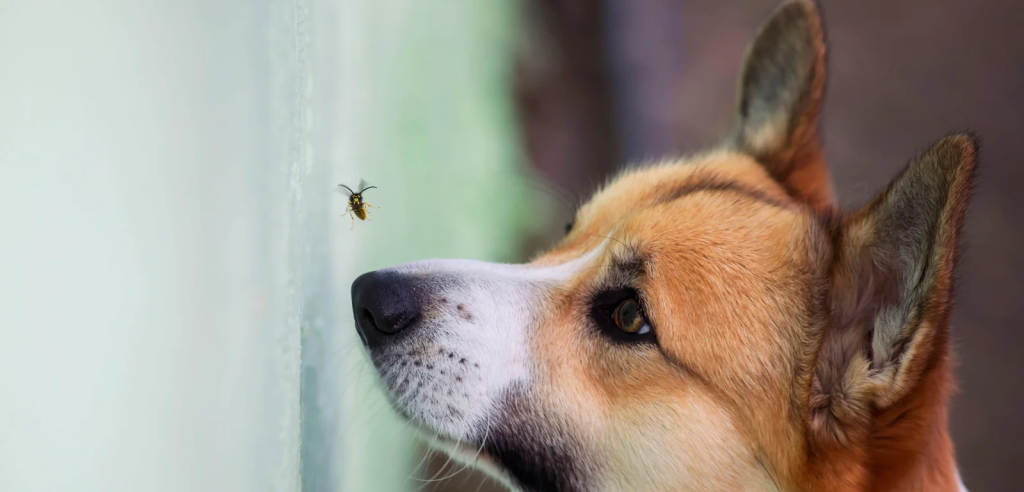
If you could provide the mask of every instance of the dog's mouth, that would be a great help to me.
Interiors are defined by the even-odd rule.
[[[498,375],[509,370],[503,362],[476,356],[477,352],[465,350],[466,344],[448,343],[442,337],[422,337],[371,349],[369,353],[389,402],[394,410],[409,423],[430,447],[445,454],[447,475],[468,468],[479,470],[512,490],[574,492],[588,489],[586,476],[590,466],[583,448],[568,429],[558,427],[549,421],[551,415],[543,409],[527,384],[513,384],[496,388],[489,383]]]
[[[458,466],[447,471],[451,473],[460,468],[477,468],[499,482],[510,484],[505,467],[488,452],[488,446],[493,441],[491,421],[486,417],[482,420],[471,418],[481,400],[474,400],[474,372],[480,370],[480,363],[441,348],[433,349],[430,357],[423,357],[427,350],[422,348],[375,355],[371,353],[371,358],[377,370],[380,382],[393,409],[410,424],[418,436],[432,449],[448,456]]]

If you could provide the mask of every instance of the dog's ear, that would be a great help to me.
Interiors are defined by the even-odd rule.
[[[873,411],[885,410],[899,402],[907,402],[931,369],[948,356],[948,321],[961,229],[975,174],[977,143],[972,135],[955,134],[945,138],[912,161],[892,183],[863,209],[842,219],[835,230],[831,285],[832,319],[825,336],[812,379],[810,409],[812,427],[822,438],[847,442],[850,432],[862,432]]]
[[[737,109],[727,146],[754,156],[792,196],[820,210],[833,204],[831,185],[819,138],[819,115],[826,82],[826,48],[820,15],[814,3],[808,0],[791,0],[782,4],[758,33],[754,42],[748,49],[739,80]]]

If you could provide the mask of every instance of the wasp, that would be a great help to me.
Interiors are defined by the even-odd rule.
[[[361,180],[359,184],[360,191],[356,192],[344,184],[338,185],[348,191],[344,191],[348,196],[348,206],[346,210],[352,220],[352,226],[354,229],[354,221],[353,214],[361,220],[367,220],[367,212],[366,207],[379,208],[371,205],[363,200],[362,193],[370,189],[375,189],[377,186],[367,186],[366,182]]]

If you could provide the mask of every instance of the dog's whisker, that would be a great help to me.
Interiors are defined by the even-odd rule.
[[[479,492],[482,488],[485,483],[486,483],[487,479],[487,478],[483,476],[480,478],[480,482],[478,486],[474,492]]]
[[[423,447],[422,451],[422,455],[420,461],[413,467],[408,475],[403,482],[403,484],[408,482],[411,480],[416,480],[416,476],[432,454],[432,450],[428,447]]]
[[[424,450],[424,454],[423,458],[420,463],[422,466],[425,461],[434,456],[435,452],[433,448],[427,446]],[[438,440],[440,436],[440,430],[434,432],[431,442]],[[416,487],[416,490],[421,490],[431,482],[426,483],[422,483]],[[410,479],[423,482],[423,479],[420,479],[414,475],[410,475]]]
[[[625,242],[610,235],[606,236],[595,234],[590,234],[586,234],[586,236],[611,240],[616,242],[626,248],[630,248]]]
[[[454,453],[445,453],[448,454],[447,460],[444,463],[433,476],[429,479],[425,480],[421,479],[416,479],[427,483],[431,483],[443,481],[450,478],[455,475],[453,474],[443,478],[438,478],[451,462],[454,456]],[[456,450],[461,443],[461,439],[457,439],[454,446]],[[457,469],[456,473],[459,471]]]

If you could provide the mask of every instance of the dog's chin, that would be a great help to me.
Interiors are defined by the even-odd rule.
[[[501,409],[487,419],[488,425],[472,425],[465,422],[444,422],[439,426],[420,418],[410,417],[407,409],[395,408],[416,430],[420,437],[432,448],[450,456],[454,462],[480,470],[508,489],[533,492],[548,491],[573,492],[588,490],[587,472],[591,469],[582,448],[575,439],[554,427],[542,417],[540,411],[530,406],[522,394],[510,393],[501,403]],[[446,430],[454,427],[461,430],[455,433]]]
[[[507,470],[503,467],[501,463],[484,450],[485,440],[475,444],[443,436],[421,421],[402,415],[402,417],[408,419],[415,429],[418,437],[431,449],[451,457],[453,461],[466,468],[478,469],[488,477],[500,483],[510,490],[515,490]]]
[[[468,466],[482,470],[488,475],[503,481],[507,480],[505,470],[497,460],[485,452],[482,445],[476,445],[425,434],[424,430],[420,429],[420,436],[431,448],[450,456],[456,461]]]
[[[436,428],[429,423],[410,415],[410,410],[406,408],[401,408],[395,404],[393,396],[388,392],[392,407],[400,417],[408,422],[418,437],[431,448],[452,457],[453,460],[465,466],[480,469],[486,472],[494,478],[505,481],[506,475],[499,462],[486,452],[485,447],[488,437],[486,431],[481,438],[471,438],[454,436],[449,433]]]

